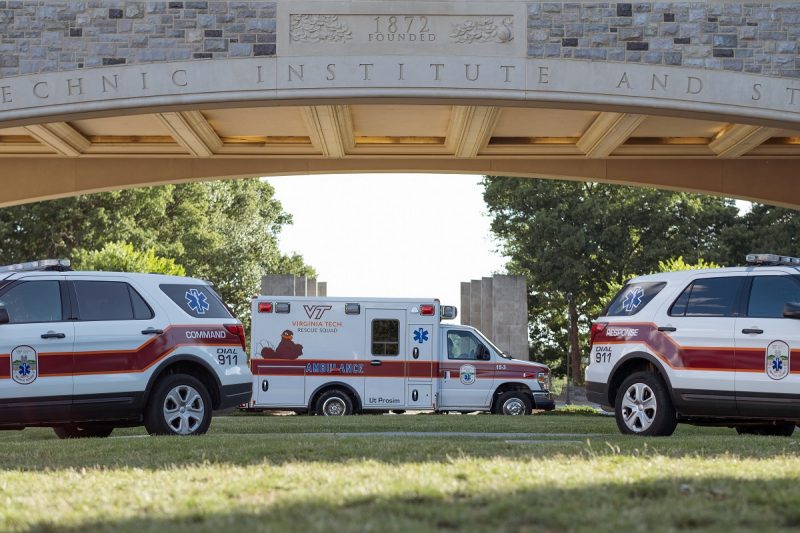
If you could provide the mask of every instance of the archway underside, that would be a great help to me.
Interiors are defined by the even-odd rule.
[[[0,205],[9,205],[88,192],[188,180],[286,174],[359,172],[435,172],[489,174],[590,180],[704,192],[800,208],[800,131],[712,117],[702,119],[604,110],[488,105],[454,105],[450,102],[428,104],[351,102],[340,101],[335,104],[233,107],[160,111],[151,109],[127,110],[128,115],[99,117],[90,113],[67,121],[33,124],[0,129],[0,163],[4,184],[0,191]]]

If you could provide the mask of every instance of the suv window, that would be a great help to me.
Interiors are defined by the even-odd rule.
[[[84,321],[142,320],[153,318],[153,312],[142,298],[128,283],[113,281],[73,281],[73,285],[77,299],[78,315],[79,320]]]
[[[377,319],[372,321],[372,355],[396,356],[399,355],[399,321],[390,319]]]
[[[187,314],[196,318],[232,318],[231,314],[213,289],[209,285],[193,284],[161,284],[159,287],[177,306]]]
[[[789,302],[800,302],[800,283],[792,277],[783,275],[779,276],[753,276],[748,308],[748,316],[763,318],[783,318],[784,305]]]
[[[9,324],[55,322],[62,320],[62,303],[60,285],[57,280],[42,280],[40,281],[23,281],[13,286],[4,294],[0,298],[0,306],[5,307],[9,315]]]
[[[731,277],[705,278],[697,279],[687,287],[673,304],[669,312],[669,316],[722,317],[737,316],[736,304],[738,300],[739,293],[746,278],[741,276],[733,276]]]
[[[452,330],[447,332],[447,353],[448,359],[467,360],[478,360],[479,346],[483,345],[471,332]],[[485,345],[482,351],[486,352]]]
[[[666,286],[666,282],[647,282],[643,283],[637,283],[627,284],[620,290],[606,309],[601,316],[631,316],[637,313],[642,309]]]

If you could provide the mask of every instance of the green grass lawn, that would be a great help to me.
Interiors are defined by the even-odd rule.
[[[122,438],[59,441],[48,428],[0,433],[0,530],[210,531],[228,533],[243,531],[416,531],[457,529],[479,531],[544,531],[577,530],[606,531],[689,529],[728,530],[748,529],[771,530],[800,528],[800,438],[737,436],[734,430],[681,426],[673,437],[654,440],[619,436],[612,418],[597,416],[386,416],[333,419],[304,416],[235,416],[215,418],[208,436],[189,438],[146,437],[141,429],[118,430],[113,434]],[[499,437],[431,436],[348,436],[344,433],[378,432],[488,432],[537,434]]]

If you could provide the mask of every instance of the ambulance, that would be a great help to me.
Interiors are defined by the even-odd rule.
[[[508,415],[527,415],[534,409],[549,410],[554,408],[549,369],[543,364],[515,359],[503,352],[475,328],[441,322],[456,317],[456,307],[440,305],[437,299],[379,299],[316,297],[258,296],[252,300],[252,351],[253,395],[247,410],[285,410],[329,416],[337,416],[358,413],[414,410],[467,412],[482,411]]]

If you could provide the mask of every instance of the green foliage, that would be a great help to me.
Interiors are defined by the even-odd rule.
[[[153,248],[142,251],[135,250],[132,244],[121,242],[112,242],[107,244],[100,250],[91,251],[79,250],[74,254],[74,263],[73,267],[77,270],[154,273],[170,275],[185,276],[186,272],[184,267],[176,263],[173,259],[158,256]]]
[[[687,263],[681,255],[676,258],[672,258],[665,261],[659,261],[657,272],[668,272],[683,271],[705,269],[720,268],[720,265],[713,262],[709,262],[701,257],[694,263]]]
[[[109,243],[129,242],[137,251],[152,251],[157,256],[170,259],[184,267],[187,275],[208,280],[246,324],[249,313],[249,298],[259,291],[261,276],[267,274],[283,274],[314,275],[314,271],[297,255],[283,256],[278,249],[277,238],[282,226],[291,223],[291,218],[274,198],[274,189],[267,183],[254,178],[211,182],[202,182],[109,192],[0,209],[0,255],[7,264],[47,257],[70,257],[83,261],[89,251],[101,250]]]
[[[572,294],[577,308],[581,347],[585,347],[590,322],[607,302],[612,291],[634,275],[656,271],[664,258],[681,258],[682,263],[697,264],[702,260],[722,264],[731,262],[734,243],[726,230],[737,223],[737,209],[731,200],[693,194],[580,182],[488,177],[484,181],[484,195],[492,221],[492,231],[500,239],[502,251],[512,259],[507,266],[509,273],[527,276],[532,358],[548,363],[557,375],[565,372],[564,357],[568,350],[567,294]]]

